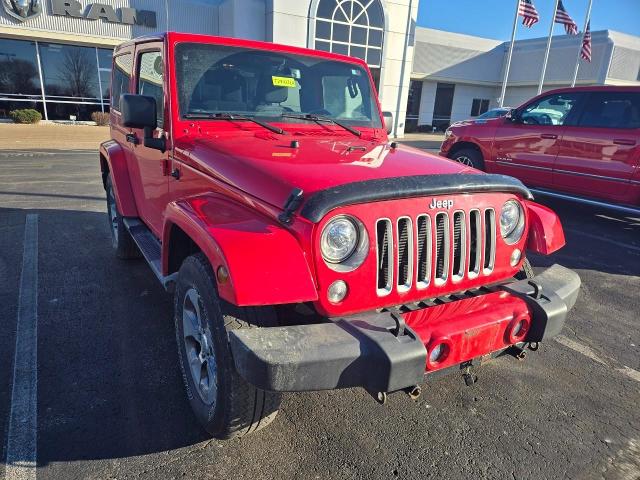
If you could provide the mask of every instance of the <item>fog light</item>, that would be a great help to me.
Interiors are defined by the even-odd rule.
[[[516,249],[512,252],[511,257],[511,266],[513,267],[517,265],[520,261],[521,257],[521,251],[518,249]]]
[[[448,353],[448,347],[445,343],[441,343],[432,348],[429,357],[429,362],[432,364],[438,363],[444,360]]]
[[[531,325],[531,320],[526,316],[521,316],[513,320],[512,320],[507,328],[507,343],[512,345],[520,342],[524,340],[527,335]]]
[[[341,280],[337,280],[330,285],[328,289],[328,300],[332,303],[336,304],[342,301],[346,297],[348,290],[347,284]]]

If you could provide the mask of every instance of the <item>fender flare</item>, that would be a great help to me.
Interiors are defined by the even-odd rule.
[[[559,218],[555,212],[544,206],[529,200],[525,200],[524,203],[528,211],[529,225],[529,230],[526,247],[529,250],[544,255],[549,255],[562,248],[566,243],[563,229]]]
[[[121,215],[125,217],[139,217],[131,185],[126,158],[126,152],[121,145],[113,140],[109,140],[100,145],[100,164],[103,177],[103,182],[106,182],[106,177],[107,173],[111,174],[116,204]]]
[[[169,267],[171,233],[174,226],[180,228],[199,248],[209,260],[215,273],[223,265],[229,273],[229,280],[224,283],[218,282],[218,290],[221,298],[235,305],[244,306],[272,305],[289,303],[312,302],[318,299],[317,288],[303,250],[293,234],[278,224],[235,202],[213,193],[170,202],[166,208],[162,247],[162,271],[164,276],[174,273]]]

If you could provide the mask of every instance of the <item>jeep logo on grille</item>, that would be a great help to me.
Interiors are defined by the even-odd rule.
[[[454,201],[452,200],[438,200],[434,198],[431,202],[429,206],[430,209],[441,208],[450,209],[454,206]]]

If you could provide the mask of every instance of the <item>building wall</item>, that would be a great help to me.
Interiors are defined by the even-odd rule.
[[[164,2],[153,0],[100,0],[100,3],[111,5],[116,11],[120,8],[127,7],[143,10],[148,10],[156,12],[157,28],[108,22],[103,19],[95,20],[65,16],[53,15],[50,1],[42,1],[43,11],[39,17],[21,22],[5,14],[4,10],[0,9],[0,37],[36,37],[41,40],[50,40],[90,45],[116,45],[124,41],[138,36],[149,35],[169,29],[177,31],[186,31],[197,33],[218,34],[218,6],[190,0],[169,0],[170,20],[168,25]],[[84,14],[91,2],[80,0]]]

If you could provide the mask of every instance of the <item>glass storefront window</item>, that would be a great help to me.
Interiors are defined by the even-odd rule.
[[[43,77],[45,89],[46,100],[72,101],[76,100],[91,101],[91,100],[100,102],[100,92],[97,75],[98,71],[95,49],[90,47],[81,47],[77,46],[41,43],[40,50]]]
[[[91,121],[91,113],[102,111],[100,104],[63,103],[57,102],[47,102],[46,105],[49,119],[54,120],[69,120],[71,115],[75,116],[77,121]]]
[[[26,96],[41,95],[35,42],[14,40],[0,39],[0,96],[6,98],[17,98]]]
[[[102,49],[98,48],[98,58],[99,68],[104,69],[111,69],[112,65],[113,50],[109,49]]]

